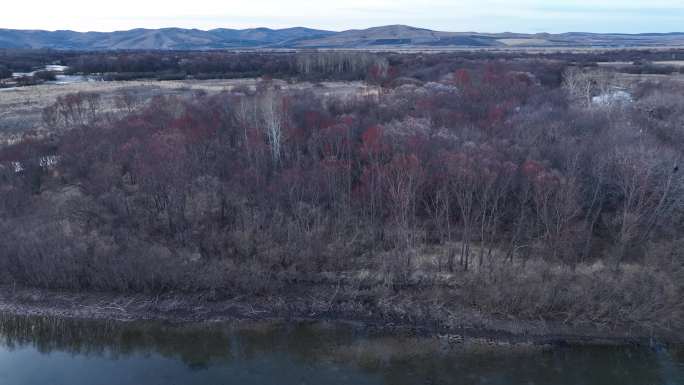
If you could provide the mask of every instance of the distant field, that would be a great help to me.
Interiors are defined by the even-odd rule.
[[[542,39],[516,39],[513,38],[509,39],[499,39],[498,41],[509,46],[533,46],[548,45],[552,44],[548,40]]]
[[[650,64],[656,65],[671,66],[684,67],[684,61],[678,61],[674,60],[672,61],[658,61],[650,62]],[[632,65],[632,62],[616,61],[614,62],[598,62],[597,64],[600,66],[625,66]]]
[[[658,62],[654,62],[653,64],[665,65],[676,66],[684,66],[684,61],[660,61]]]
[[[657,82],[675,82],[679,83],[684,82],[684,75],[680,74],[665,75],[657,74],[630,74],[620,73],[617,75],[618,79],[629,81],[627,82],[632,83],[637,83],[646,81]]]

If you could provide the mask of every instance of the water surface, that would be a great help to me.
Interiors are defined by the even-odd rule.
[[[295,324],[210,325],[172,326],[156,323],[122,323],[65,320],[50,318],[28,318],[0,316],[0,384],[27,385],[115,385],[308,384],[407,384],[603,385],[607,384],[638,385],[684,385],[684,352],[674,348],[577,347],[546,350],[532,349],[454,348],[440,339],[370,334],[361,328],[317,323]]]

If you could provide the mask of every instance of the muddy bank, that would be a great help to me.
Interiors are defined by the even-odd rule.
[[[125,322],[147,320],[161,321],[175,324],[264,321],[331,321],[349,324],[371,332],[436,337],[454,344],[469,342],[504,345],[649,345],[655,342],[680,344],[684,342],[681,332],[628,329],[615,330],[581,325],[561,325],[543,321],[515,320],[498,320],[473,313],[465,313],[445,318],[443,314],[426,314],[420,317],[403,314],[397,307],[394,312],[358,302],[354,303],[335,301],[335,291],[327,301],[313,295],[307,296],[293,294],[286,296],[238,296],[228,299],[215,300],[208,294],[125,295],[110,293],[79,293],[10,287],[1,287],[0,292],[0,313],[21,316],[43,316],[89,320],[107,320]],[[325,287],[311,292],[331,295]]]

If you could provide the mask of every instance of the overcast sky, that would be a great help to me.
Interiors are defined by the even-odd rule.
[[[342,30],[392,24],[403,24],[445,31],[512,32],[567,32],[571,31],[635,33],[642,32],[665,32],[684,31],[684,0],[339,0],[169,0],[161,1],[139,0],[90,1],[82,0],[22,1],[18,0],[2,0],[0,7],[0,28],[33,29],[69,29],[81,31],[110,31],[143,27],[147,28],[174,27],[207,29],[218,28],[246,28],[263,26],[274,28],[301,26],[333,30]]]

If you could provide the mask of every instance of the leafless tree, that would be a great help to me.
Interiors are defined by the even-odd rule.
[[[279,164],[281,157],[283,134],[283,129],[286,122],[284,103],[282,96],[270,88],[261,95],[259,104],[261,116],[261,122],[270,146],[272,160],[274,165]]]
[[[620,197],[620,205],[619,210],[611,221],[616,231],[615,237],[616,245],[614,256],[618,265],[623,261],[630,246],[637,244],[643,245],[649,238],[654,227],[675,201],[672,198],[674,187],[679,185],[678,158],[664,149],[647,148],[641,145],[627,149],[616,149],[613,154],[614,168],[613,172],[615,185]]]

